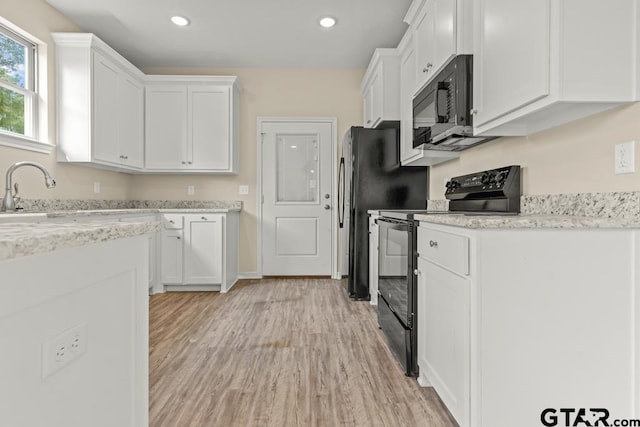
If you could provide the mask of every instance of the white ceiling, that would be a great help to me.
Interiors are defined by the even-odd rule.
[[[93,32],[138,67],[261,67],[366,68],[375,47],[396,47],[407,27],[402,20],[412,0],[46,0],[87,32]],[[191,20],[191,26],[180,28],[169,22],[170,17],[176,14],[186,16]],[[319,27],[318,19],[326,14],[336,18],[338,24],[330,30]]]

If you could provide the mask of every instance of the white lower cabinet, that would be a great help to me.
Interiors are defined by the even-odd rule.
[[[486,427],[539,426],[544,416],[549,423],[554,415],[563,420],[570,416],[569,425],[588,425],[576,421],[580,408],[586,408],[585,418],[592,415],[591,408],[606,408],[609,425],[616,419],[638,419],[640,415],[640,361],[637,356],[640,343],[640,266],[637,255],[640,248],[640,230],[622,229],[529,228],[517,229],[466,228],[421,222],[418,231],[418,361],[421,386],[432,385],[461,427]],[[573,408],[573,414],[563,413],[561,408]]]
[[[161,245],[161,280],[162,284],[169,285],[181,284],[183,274],[182,263],[183,257],[182,230],[165,230],[162,232]]]
[[[470,294],[470,280],[466,277],[449,270],[438,264],[437,259],[424,251],[419,251],[418,266],[418,364],[420,368],[420,383],[424,385],[431,384],[460,426],[468,425],[470,406],[470,320],[469,316]],[[447,237],[438,239],[420,227],[418,236],[421,241],[430,240],[441,252],[446,251],[459,263],[467,259],[464,251],[452,252],[457,249]]]
[[[226,293],[237,282],[238,270],[238,212],[229,212],[227,213],[164,214],[165,228],[162,233],[160,252],[161,266],[161,281],[165,289],[170,291],[181,290],[219,290]]]
[[[223,238],[222,234],[223,228],[224,215],[217,214],[208,214],[204,215],[185,215],[184,222],[186,233],[184,241],[184,270],[183,283],[188,284],[222,284],[222,270],[223,253],[222,248]]]

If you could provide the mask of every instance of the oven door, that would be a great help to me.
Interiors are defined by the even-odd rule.
[[[402,322],[404,327],[411,327],[412,312],[411,289],[413,270],[409,268],[411,263],[410,244],[410,234],[411,222],[382,217],[377,220],[379,228],[378,290],[380,296],[385,301],[389,308],[398,318]]]

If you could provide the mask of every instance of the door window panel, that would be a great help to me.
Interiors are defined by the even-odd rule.
[[[276,203],[305,203],[314,204],[319,202],[319,190],[318,186],[319,178],[318,135],[294,135],[288,134],[286,135],[276,135]]]

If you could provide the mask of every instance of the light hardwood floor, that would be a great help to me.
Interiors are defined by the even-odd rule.
[[[406,377],[384,343],[384,338],[378,327],[374,308],[366,302],[352,302],[347,297],[341,281],[326,279],[285,279],[280,278],[240,282],[228,294],[210,293],[169,293],[153,296],[150,305],[150,427],[225,426],[385,426],[448,427],[456,425],[432,389],[419,387],[415,379]]]

